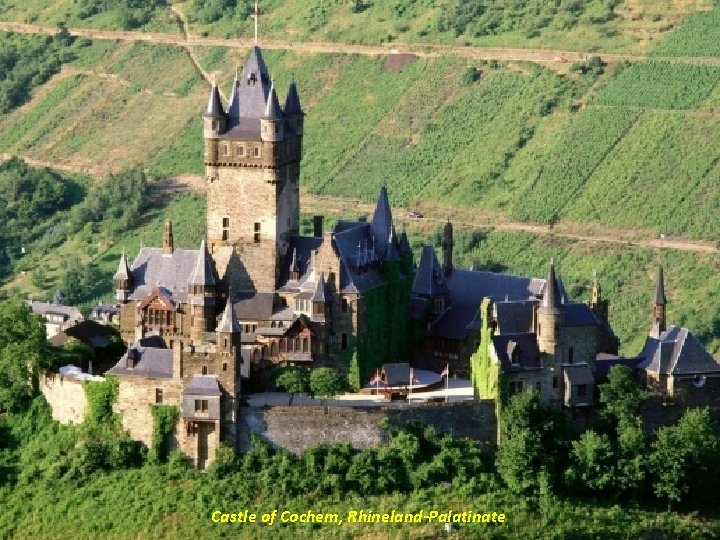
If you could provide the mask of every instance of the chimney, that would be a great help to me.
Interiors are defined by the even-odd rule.
[[[163,246],[163,254],[170,255],[174,252],[174,242],[172,228],[172,220],[166,220],[164,225]]]
[[[314,237],[323,237],[323,226],[324,216],[320,215],[314,215],[313,218],[313,233]]]
[[[182,379],[183,373],[183,361],[182,354],[183,356],[182,344],[179,340],[175,339],[172,346],[173,360],[173,373],[172,375],[174,379]]]

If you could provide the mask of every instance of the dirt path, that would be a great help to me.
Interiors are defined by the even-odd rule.
[[[374,46],[322,41],[303,42],[262,39],[262,47],[271,50],[289,50],[319,53],[339,53],[374,56],[382,56],[390,54],[413,54],[420,57],[454,56],[482,60],[528,61],[549,64],[561,64],[584,60],[593,55],[600,56],[605,62],[638,61],[648,58],[644,55],[601,53],[591,53],[559,50],[439,45],[410,45],[398,43]],[[182,35],[151,32],[88,29],[84,28],[68,28],[69,33],[74,36],[105,40],[137,41],[172,44],[188,48],[195,46],[217,46],[247,49],[253,45],[253,40],[244,38],[238,39],[230,39],[196,36],[188,33],[186,21],[180,9],[172,6],[173,13],[178,17]],[[50,26],[0,21],[0,31],[53,35],[57,32],[57,28]],[[720,66],[720,58],[673,57],[664,59],[679,62]],[[206,73],[204,77],[209,80]]]

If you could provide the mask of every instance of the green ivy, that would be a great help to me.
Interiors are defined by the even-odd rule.
[[[153,420],[152,445],[148,457],[149,463],[162,463],[166,462],[169,452],[169,445],[171,437],[175,429],[176,423],[180,413],[179,407],[172,405],[151,404],[150,407]]]
[[[91,424],[100,424],[112,421],[113,417],[113,412],[112,407],[118,398],[119,383],[116,377],[108,375],[103,382],[93,381],[85,381],[83,384],[84,391],[87,399],[89,412],[85,422]]]

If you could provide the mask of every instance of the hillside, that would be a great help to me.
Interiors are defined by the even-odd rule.
[[[571,291],[579,298],[585,296],[593,271],[597,271],[611,300],[611,315],[629,354],[637,351],[647,327],[648,299],[658,262],[666,264],[671,303],[669,321],[689,325],[713,351],[718,352],[719,314],[713,309],[697,312],[693,305],[717,306],[720,292],[711,279],[720,267],[717,253],[674,252],[657,247],[659,235],[716,242],[720,230],[718,174],[720,79],[717,45],[720,41],[719,11],[700,11],[632,63],[587,61],[574,64],[554,57],[542,62],[480,60],[439,50],[424,56],[264,51],[281,95],[294,73],[307,114],[302,184],[305,193],[347,197],[346,211],[356,207],[354,200],[373,201],[381,184],[388,185],[393,205],[417,208],[437,218],[460,216],[464,238],[457,247],[460,264],[542,276],[553,254]],[[67,38],[53,42],[52,68],[28,84],[16,107],[0,117],[0,153],[33,158],[65,170],[99,174],[138,165],[155,178],[202,173],[199,113],[207,97],[207,78],[217,78],[225,90],[247,51],[238,47],[186,45],[177,26],[177,44],[146,41],[139,32],[118,40]],[[144,219],[116,236],[103,231],[101,222],[56,247],[32,251],[12,267],[19,274],[4,289],[43,296],[64,280],[60,260],[74,256],[109,279],[123,245],[132,255],[142,241],[157,244],[162,218],[180,219],[178,239],[192,246],[201,236],[202,197],[172,198],[160,191]],[[32,21],[10,6],[2,18],[53,24],[52,8],[36,11]],[[431,224],[408,223],[416,247],[433,232]],[[43,42],[44,36],[0,34],[0,44]],[[620,240],[639,237],[648,248],[591,241],[593,237]],[[82,298],[86,305],[111,292],[108,280]],[[97,14],[85,19],[68,19],[73,23],[118,28]],[[528,221],[525,232],[492,229],[510,220]],[[44,292],[32,284],[33,268],[44,268]],[[170,28],[151,17],[143,29],[170,32]],[[538,237],[536,223],[553,225]],[[362,11],[361,16],[385,5],[380,1]],[[332,9],[344,10],[350,5],[332,4]],[[190,16],[192,32],[201,32]],[[326,24],[340,24],[333,15]]]

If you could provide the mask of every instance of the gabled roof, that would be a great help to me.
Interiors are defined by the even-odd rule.
[[[220,322],[215,332],[234,333],[240,333],[240,328],[237,319],[232,300],[228,298]]]
[[[294,80],[292,80],[289,87],[285,103],[285,115],[300,115],[304,114],[301,106],[299,96],[297,91],[296,84]]]
[[[208,251],[204,238],[201,242],[200,248],[197,253],[197,256],[192,274],[190,276],[188,283],[192,285],[213,285],[216,283],[212,258]]]
[[[592,310],[585,303],[564,303],[560,305],[560,310],[563,314],[562,323],[562,327],[589,326],[598,326],[601,324]]]
[[[242,292],[236,295],[234,304],[235,314],[238,320],[250,320],[252,321],[269,320],[273,312],[274,303],[275,297],[275,293],[261,293],[249,291],[247,292]]]
[[[203,116],[211,118],[222,118],[225,114],[221,101],[221,100],[216,82],[213,82],[210,93],[206,110]]]
[[[523,300],[507,301],[504,300],[493,303],[493,315],[496,321],[500,333],[522,333],[531,332],[533,328],[533,309],[537,302],[534,300]]]
[[[165,348],[144,347],[137,343],[130,347],[116,365],[107,372],[118,375],[124,375],[153,378],[173,378],[173,350]],[[134,355],[134,368],[129,370],[126,366],[128,355]]]
[[[422,250],[420,260],[415,274],[412,292],[417,295],[426,296],[433,296],[448,293],[448,286],[444,274],[436,256],[434,248],[429,245],[425,245]]]
[[[643,359],[637,367],[649,371],[676,376],[687,376],[709,374],[720,374],[720,363],[709,354],[698,340],[687,328],[671,326],[657,338],[649,336],[646,341],[643,351],[640,355]]]

